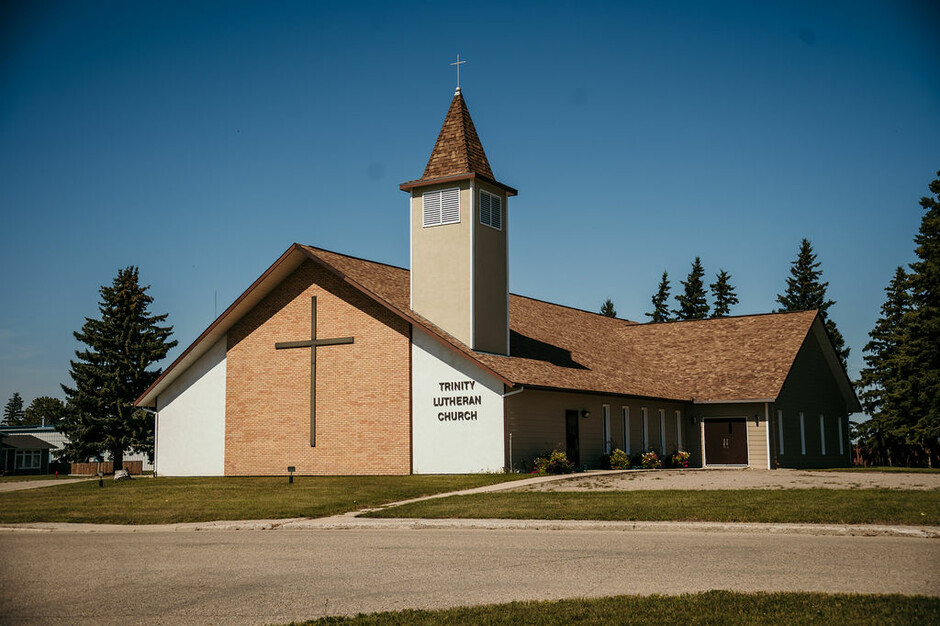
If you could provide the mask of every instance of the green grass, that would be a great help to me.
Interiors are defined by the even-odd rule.
[[[441,475],[366,477],[296,477],[292,486],[285,477],[148,478],[125,481],[104,480],[104,487],[99,487],[97,481],[75,483],[40,489],[0,493],[0,523],[47,522],[73,522],[129,524],[154,524],[244,519],[268,519],[327,516],[399,500],[497,483],[523,477],[519,475],[482,474],[478,475]]]
[[[368,517],[510,519],[686,521],[804,523],[868,523],[922,525],[940,525],[940,491],[873,489],[869,490],[795,489],[791,490],[712,490],[695,491],[677,490],[598,492],[508,492],[447,497],[405,505],[367,514]]]
[[[940,468],[906,467],[882,466],[873,466],[869,467],[863,466],[851,466],[853,467],[827,468],[809,469],[805,471],[836,472],[862,472],[885,473],[940,473]]]
[[[678,596],[621,596],[593,599],[576,599],[547,602],[522,602],[434,611],[411,610],[360,615],[352,618],[334,617],[311,621],[306,624],[349,624],[374,625],[504,624],[515,625],[544,624],[618,624],[622,623],[679,624],[878,624],[940,624],[940,599],[921,596],[799,593],[738,593],[726,591],[710,591]]]

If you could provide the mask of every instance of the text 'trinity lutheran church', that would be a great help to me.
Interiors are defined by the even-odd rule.
[[[508,293],[509,199],[518,192],[495,178],[458,86],[422,177],[399,186],[410,198],[410,270],[294,243],[220,316],[180,356],[136,402],[157,409],[156,470],[160,475],[283,475],[289,466],[306,475],[465,473],[530,468],[534,457],[553,449],[564,450],[578,467],[597,468],[603,455],[618,447],[631,453],[652,449],[669,456],[679,448],[691,452],[693,466],[810,467],[846,465],[849,461],[848,414],[862,410],[817,311],[644,324],[618,319]]]

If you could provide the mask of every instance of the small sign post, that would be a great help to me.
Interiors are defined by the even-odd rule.
[[[296,470],[295,471],[295,466],[288,466],[289,478],[289,484],[293,484],[293,474]]]

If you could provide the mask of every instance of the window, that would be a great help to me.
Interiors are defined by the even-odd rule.
[[[422,197],[423,203],[423,226],[426,227],[460,222],[459,199],[460,190],[456,188],[424,192]]]
[[[663,409],[659,409],[658,412],[660,431],[660,443],[661,455],[666,455],[665,438],[665,412]]]
[[[785,454],[784,442],[783,415],[783,410],[778,410],[777,413],[778,437],[779,451],[780,456]]]
[[[602,419],[604,443],[604,450],[605,454],[610,454],[611,450],[610,421],[610,406],[605,404],[606,405],[602,405]]]
[[[481,190],[480,195],[480,222],[483,224],[499,230],[501,229],[501,198],[488,192]]]
[[[646,452],[649,448],[648,419],[648,412],[646,407],[641,408],[642,426],[642,451]]]
[[[838,421],[838,430],[839,450],[839,454],[842,455],[844,454],[843,439],[843,420],[840,418]]]
[[[15,469],[20,470],[39,469],[41,465],[41,450],[16,450],[15,455]]]
[[[676,440],[677,451],[682,449],[682,438],[681,415],[681,411],[676,409],[675,414]]]
[[[819,417],[820,432],[821,440],[821,454],[826,456],[826,450],[825,427],[824,416],[821,414]]]
[[[805,423],[804,414],[805,413],[799,412],[800,424],[801,450],[801,455],[806,455]]]
[[[623,451],[630,455],[630,422],[629,407],[623,405],[621,411],[622,422],[623,444]]]

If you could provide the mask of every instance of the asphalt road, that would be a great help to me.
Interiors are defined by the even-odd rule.
[[[655,593],[675,594],[715,589],[750,591],[792,590],[940,595],[940,540],[893,537],[854,537],[682,532],[563,531],[532,530],[383,530],[228,531],[112,533],[0,532],[0,619],[5,623],[268,623],[307,619],[319,616],[411,608],[432,608],[522,600]]]

